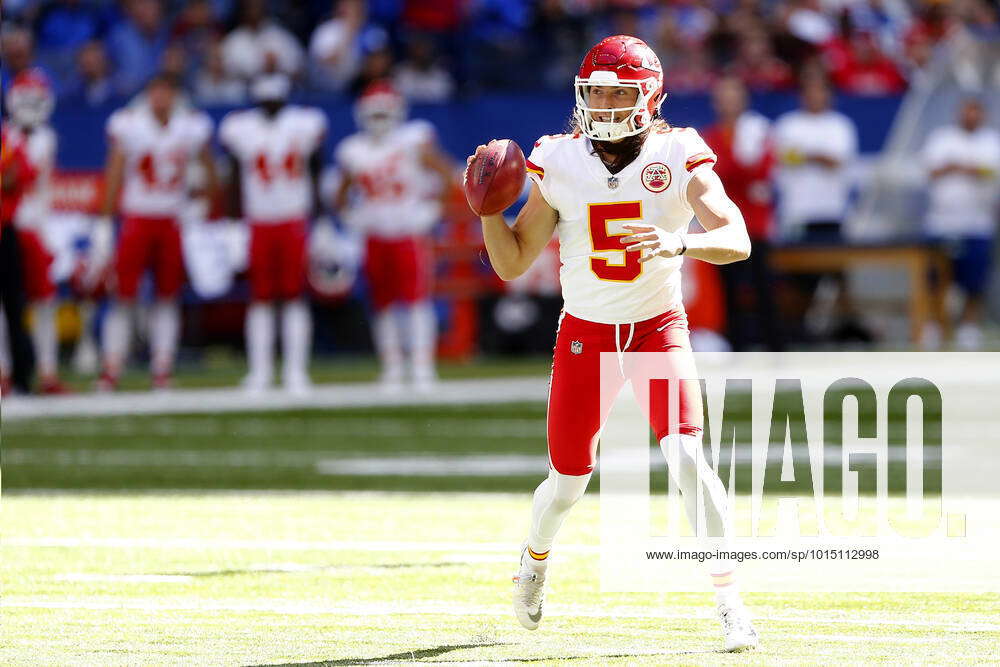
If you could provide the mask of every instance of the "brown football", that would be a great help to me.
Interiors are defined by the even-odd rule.
[[[491,140],[486,148],[466,169],[464,187],[467,200],[472,210],[480,216],[500,213],[515,203],[521,194],[526,176],[526,167],[524,155],[517,143],[509,139]]]

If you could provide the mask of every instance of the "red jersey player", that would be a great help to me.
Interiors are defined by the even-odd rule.
[[[430,301],[432,268],[428,234],[441,216],[440,186],[454,179],[454,168],[438,147],[432,125],[420,120],[405,121],[406,110],[403,98],[386,83],[374,83],[364,91],[356,106],[355,115],[361,131],[343,140],[336,150],[336,162],[343,179],[333,205],[351,225],[361,230],[366,236],[365,269],[374,315],[373,333],[382,368],[382,381],[388,390],[399,390],[404,376],[403,339],[409,340],[411,377],[417,389],[427,389],[435,380],[434,357],[436,342],[436,318]]]
[[[56,159],[57,137],[47,121],[54,107],[54,97],[45,75],[40,70],[27,70],[16,76],[8,93],[7,103],[12,121],[3,141],[21,146],[35,176],[25,189],[13,215],[20,243],[25,292],[33,313],[33,326],[32,330],[36,365],[40,378],[40,388],[43,393],[61,393],[65,390],[58,379],[57,340],[55,324],[55,303],[56,287],[49,274],[53,258],[47,246],[43,230],[51,211],[51,183]]]
[[[126,360],[130,341],[132,312],[142,276],[148,269],[153,273],[156,300],[151,310],[149,323],[153,387],[160,388],[169,386],[179,334],[180,323],[178,297],[183,283],[184,271],[178,215],[189,196],[187,177],[190,163],[197,160],[202,164],[210,194],[215,188],[215,173],[209,147],[213,124],[206,114],[189,108],[180,100],[179,83],[171,75],[161,74],[151,79],[145,90],[145,97],[112,114],[107,123],[109,150],[105,174],[106,192],[98,226],[109,227],[111,214],[119,209],[122,220],[114,262],[116,304],[105,319],[102,334],[104,370],[97,388],[107,390],[115,388]]]
[[[564,309],[555,346],[548,410],[549,477],[535,490],[530,531],[515,581],[514,609],[521,624],[534,630],[541,621],[544,583],[550,547],[564,518],[586,489],[595,461],[598,435],[605,416],[601,410],[600,352],[672,351],[672,364],[682,360],[686,376],[694,367],[680,287],[682,254],[720,265],[749,257],[750,244],[742,217],[712,169],[715,155],[692,128],[671,128],[658,117],[663,95],[663,74],[658,58],[644,42],[631,36],[606,37],[586,54],[575,82],[577,127],[573,134],[542,137],[527,160],[532,192],[511,228],[500,214],[482,217],[485,244],[495,270],[504,279],[515,278],[527,269],[559,228]],[[689,519],[697,518],[699,489],[704,496],[706,524],[711,537],[726,537],[726,490],[701,453],[702,410],[699,384],[682,382],[679,421],[668,419],[666,405],[652,405],[650,418],[663,452],[678,459],[670,471],[684,498]],[[728,568],[712,572],[727,651],[756,647],[758,640]],[[694,214],[707,232],[700,234],[684,234]],[[619,388],[637,370],[622,362]],[[644,388],[636,382],[640,404]]]
[[[220,141],[231,157],[234,189],[231,214],[245,217],[250,226],[249,270],[251,301],[245,324],[249,369],[244,385],[249,391],[261,391],[271,384],[273,372],[273,352],[275,333],[275,301],[282,301],[283,383],[287,390],[300,393],[309,389],[307,369],[311,332],[310,312],[304,298],[306,275],[306,240],[309,219],[319,214],[318,179],[321,169],[321,151],[327,132],[327,117],[317,108],[285,104],[291,87],[288,78],[280,73],[258,77],[251,90],[258,105],[255,109],[232,112],[220,123]]]
[[[5,119],[2,126],[2,141],[0,145],[0,308],[4,317],[0,324],[0,394],[7,395],[12,388],[24,393],[30,390],[32,367],[31,343],[24,329],[25,298],[23,284],[21,249],[14,223],[14,216],[23,195],[31,186],[36,176],[25,151],[23,143],[9,141],[9,125]],[[8,341],[11,349],[8,357]]]

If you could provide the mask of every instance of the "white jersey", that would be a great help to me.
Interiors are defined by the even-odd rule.
[[[775,148],[780,162],[777,181],[780,197],[779,219],[785,232],[810,222],[842,221],[847,212],[851,187],[851,163],[857,155],[857,134],[853,121],[835,110],[816,113],[795,110],[780,117],[774,127]],[[832,169],[802,161],[803,155],[821,155],[838,161],[841,165]]]
[[[939,236],[952,236],[957,235],[990,237],[994,235],[1000,179],[1000,134],[995,129],[982,127],[970,133],[959,127],[944,127],[931,132],[923,152],[924,166],[928,172],[949,165],[958,165],[976,170],[979,174],[950,173],[931,180],[929,187],[930,200],[927,215],[927,233]]]
[[[600,323],[630,323],[645,320],[681,306],[681,265],[684,257],[656,258],[640,264],[638,252],[625,252],[619,238],[630,233],[622,227],[631,223],[655,226],[671,232],[685,231],[694,215],[685,194],[693,172],[713,166],[716,157],[696,131],[687,127],[651,131],[637,159],[613,176],[593,152],[590,140],[580,135],[542,136],[527,161],[528,175],[539,188],[546,202],[559,213],[558,227],[561,266],[560,275],[565,311],[577,318]]]
[[[15,212],[14,221],[17,226],[23,229],[38,229],[45,223],[51,212],[52,198],[52,179],[55,168],[57,147],[57,137],[53,129],[46,125],[34,128],[29,132],[11,123],[9,128],[11,141],[22,145],[27,159],[37,175],[30,188],[23,195]]]
[[[259,109],[232,112],[221,121],[219,134],[221,143],[240,163],[243,215],[252,223],[275,223],[306,220],[311,214],[314,202],[313,184],[309,168],[309,161],[314,152],[321,147],[327,132],[327,118],[320,109],[298,106],[285,106],[272,118]]]
[[[186,203],[188,190],[186,177],[188,165],[209,141],[212,131],[212,122],[206,114],[188,109],[175,109],[166,125],[159,123],[145,103],[115,111],[107,121],[108,136],[125,155],[125,167],[121,207],[122,215],[141,217],[176,217]]]
[[[336,150],[336,161],[339,169],[351,177],[356,186],[356,202],[348,213],[348,222],[370,235],[387,239],[426,234],[441,217],[441,205],[435,193],[438,178],[423,165],[421,158],[424,147],[435,139],[433,127],[425,121],[414,120],[405,123],[382,137],[376,138],[366,133],[357,133],[343,140]]]

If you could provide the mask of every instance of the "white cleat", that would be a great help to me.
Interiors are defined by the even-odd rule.
[[[241,384],[242,389],[249,394],[260,394],[266,392],[269,388],[271,384],[271,379],[264,375],[251,373],[244,378]]]
[[[515,614],[522,626],[529,630],[536,630],[540,623],[543,611],[545,574],[536,571],[528,566],[524,565],[523,560],[519,571],[512,579],[514,583],[513,598],[513,603]]]
[[[739,652],[758,648],[760,642],[758,635],[751,622],[748,611],[742,603],[731,604],[724,602],[718,605],[718,612],[724,635],[724,647],[727,652]]]
[[[305,396],[311,394],[313,387],[311,381],[307,375],[295,373],[283,377],[283,388],[288,393],[297,396]]]

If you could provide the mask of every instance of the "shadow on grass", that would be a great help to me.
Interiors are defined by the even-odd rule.
[[[334,565],[328,565],[285,567],[280,566],[253,568],[240,568],[216,570],[184,571],[178,571],[162,573],[153,573],[158,575],[200,577],[216,577],[269,574],[290,574],[309,573],[344,570],[363,569],[407,569],[457,567],[468,566],[470,562],[432,562],[430,563],[402,563]]]
[[[253,665],[247,667],[333,667],[351,665],[365,665],[407,660],[412,661],[438,657],[452,651],[467,649],[509,645],[503,642],[445,645],[432,648],[408,651],[372,658],[350,658],[328,661]],[[726,654],[720,650],[707,650],[705,651],[668,651],[652,653],[626,653],[552,656],[531,658],[525,657],[495,658],[481,661],[485,663],[505,663],[509,662],[528,663],[576,660],[631,659],[647,660],[658,657],[670,657],[717,654]],[[467,658],[455,662],[468,663]],[[439,662],[453,662],[449,660],[440,660]]]
[[[482,648],[505,645],[503,642],[493,642],[491,643],[477,643],[453,645],[444,645],[436,647],[403,652],[372,658],[350,658],[328,661],[321,661],[305,663],[289,663],[256,665],[248,667],[334,667],[344,665],[363,665],[405,660],[416,660],[436,657],[452,651],[477,648]]]

